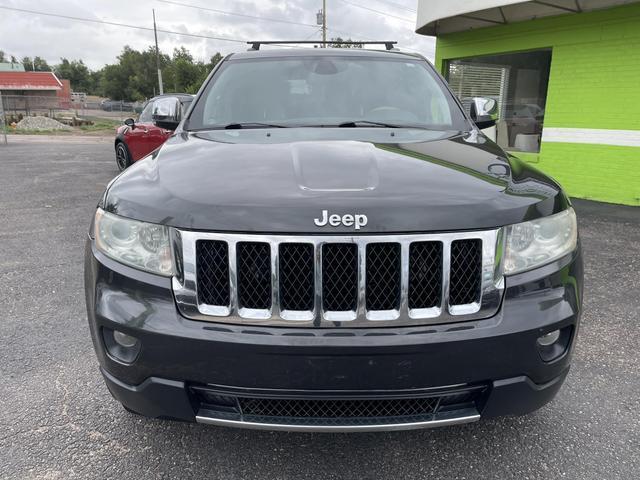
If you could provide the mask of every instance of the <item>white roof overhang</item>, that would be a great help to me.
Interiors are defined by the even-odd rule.
[[[608,8],[626,4],[635,3],[639,0],[534,0],[530,1],[514,0],[418,0],[416,32],[425,35],[438,35],[530,20],[537,18],[577,13]]]

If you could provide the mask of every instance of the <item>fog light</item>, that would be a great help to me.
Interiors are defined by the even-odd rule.
[[[573,326],[569,325],[560,329],[556,329],[541,336],[536,341],[538,350],[541,358],[544,362],[549,362],[558,359],[567,351],[571,341],[572,336]]]
[[[130,348],[134,347],[137,343],[137,339],[134,337],[114,329],[113,335],[115,342],[122,346],[126,348]]]
[[[554,330],[538,338],[537,343],[538,341],[538,344],[544,347],[549,346],[557,342],[560,337],[560,330]]]
[[[126,363],[132,363],[137,357],[141,350],[142,344],[140,340],[132,336],[117,330],[113,330],[106,327],[102,329],[104,345],[110,356],[119,361]]]

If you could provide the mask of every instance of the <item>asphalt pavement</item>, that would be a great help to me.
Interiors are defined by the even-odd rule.
[[[0,478],[23,479],[119,478],[124,479],[169,478],[304,479],[488,479],[634,479],[640,476],[640,209],[576,201],[586,264],[584,313],[571,373],[556,399],[542,410],[524,417],[495,419],[467,425],[408,432],[356,434],[311,434],[249,431],[142,418],[126,412],[108,393],[99,373],[88,330],[83,295],[83,243],[96,203],[107,182],[117,173],[111,142],[82,141],[14,142],[0,146]]]

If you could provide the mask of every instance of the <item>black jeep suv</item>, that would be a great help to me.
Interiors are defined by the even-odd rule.
[[[128,410],[146,416],[252,428],[336,431],[397,430],[467,422],[498,415],[519,415],[538,409],[554,397],[567,375],[581,311],[583,270],[575,214],[565,193],[554,180],[500,149],[478,129],[495,122],[495,100],[473,98],[469,115],[425,58],[394,51],[326,49],[281,49],[228,55],[212,72],[173,135],[160,149],[110,182],[99,203],[86,244],[85,283],[89,323],[102,374],[111,393]],[[179,112],[177,105],[165,105],[160,120],[167,127]]]

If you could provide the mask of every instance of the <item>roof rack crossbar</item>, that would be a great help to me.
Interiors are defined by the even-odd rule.
[[[261,45],[274,45],[297,44],[322,44],[326,46],[328,44],[353,45],[385,45],[386,50],[395,50],[394,44],[395,46],[398,41],[325,41],[305,40],[295,41],[291,40],[283,41],[269,40],[267,41],[249,41],[246,43],[252,46],[248,49],[251,51],[259,50]]]

